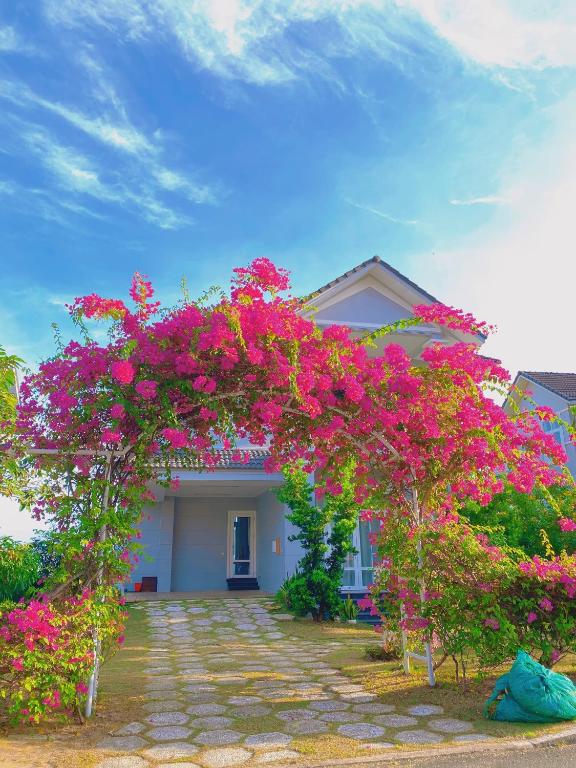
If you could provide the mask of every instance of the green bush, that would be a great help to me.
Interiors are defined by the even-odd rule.
[[[5,536],[0,539],[0,601],[17,601],[32,594],[40,576],[41,568],[41,562],[38,554],[31,545],[17,542],[11,537]]]
[[[574,486],[545,489],[537,488],[530,494],[520,493],[510,486],[501,493],[495,496],[486,507],[469,500],[460,511],[460,515],[471,524],[484,530],[492,543],[498,546],[505,546],[521,550],[530,557],[535,555],[548,556],[547,540],[557,556],[563,550],[572,553],[576,551],[576,532],[563,532],[558,525],[558,517],[572,518],[576,503]]]
[[[285,581],[281,588],[278,598],[291,611],[300,616],[311,614],[314,620],[318,621],[338,615],[341,602],[340,593],[345,559],[348,554],[355,552],[352,542],[352,535],[358,519],[358,506],[354,500],[352,477],[353,468],[351,465],[341,476],[342,493],[338,495],[325,494],[323,504],[315,504],[314,499],[315,488],[309,483],[307,474],[300,468],[289,467],[284,470],[285,483],[277,492],[278,499],[287,505],[291,511],[285,516],[299,531],[288,539],[300,542],[304,554],[297,566],[296,573]]]

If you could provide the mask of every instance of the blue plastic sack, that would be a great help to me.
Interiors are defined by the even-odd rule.
[[[569,678],[546,668],[534,660],[525,651],[520,650],[513,665],[508,674],[504,675],[497,680],[492,694],[485,704],[484,716],[497,720],[515,722],[558,722],[576,719],[576,687]],[[495,708],[492,712],[490,705],[500,698]]]

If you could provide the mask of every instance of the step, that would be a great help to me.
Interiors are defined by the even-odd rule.
[[[241,591],[246,590],[260,590],[259,585],[257,579],[252,577],[233,577],[227,579],[228,589],[231,590]]]

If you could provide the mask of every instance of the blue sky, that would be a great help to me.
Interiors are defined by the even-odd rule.
[[[63,304],[89,291],[123,296],[135,269],[150,276],[164,301],[175,299],[181,277],[186,276],[192,293],[227,281],[232,267],[264,254],[293,271],[295,291],[305,293],[376,253],[439,297],[498,324],[500,332],[485,350],[501,357],[509,369],[576,370],[576,351],[567,334],[573,323],[575,241],[573,203],[576,198],[576,45],[576,4],[568,0],[155,0],[40,0],[0,5],[0,266],[0,343],[33,365],[53,351],[50,323],[55,321],[67,328]]]

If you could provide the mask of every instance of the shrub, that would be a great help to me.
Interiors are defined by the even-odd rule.
[[[341,601],[338,611],[340,618],[344,621],[355,621],[359,613],[359,609],[356,603],[348,596],[345,600]]]
[[[438,526],[431,524],[420,529],[424,570],[418,571],[414,545],[404,531],[398,529],[380,543],[387,550],[392,568],[378,568],[374,596],[380,615],[385,614],[384,627],[394,631],[402,629],[415,635],[424,630],[439,643],[445,654],[461,665],[472,653],[482,670],[513,658],[520,647],[540,657],[541,663],[551,666],[566,652],[576,650],[576,563],[571,556],[519,558],[516,550],[508,550],[491,545],[486,535],[470,527],[455,522]],[[419,599],[420,575],[424,580],[427,592],[423,608]]]
[[[99,595],[85,591],[81,597],[55,600],[34,599],[23,605],[4,605],[0,610],[0,676],[3,682],[0,697],[7,701],[8,711],[12,719],[36,723],[52,715],[69,715],[78,710],[88,690],[87,685],[94,662],[94,627],[98,625],[100,641],[99,652],[101,659],[113,649],[122,629],[122,613],[111,592]]]
[[[496,495],[489,504],[483,506],[472,500],[468,501],[460,511],[461,516],[474,526],[480,526],[485,530],[492,544],[520,549],[529,557],[538,556],[548,556],[548,541],[556,555],[563,551],[576,552],[576,532],[562,531],[558,524],[558,517],[571,518],[575,507],[575,490],[573,486],[562,487],[556,486],[546,489],[537,487],[530,493],[521,493],[509,485],[503,492]]]
[[[0,601],[17,601],[32,594],[40,576],[41,568],[40,557],[30,544],[19,543],[10,537],[0,537]]]
[[[358,519],[358,505],[354,500],[354,487],[351,480],[353,469],[351,465],[342,471],[340,494],[326,494],[322,504],[314,503],[314,487],[309,483],[307,474],[299,467],[289,467],[284,470],[285,483],[277,492],[279,500],[286,504],[291,511],[285,516],[299,531],[290,536],[290,541],[299,541],[304,553],[297,566],[296,573],[285,581],[281,589],[284,602],[288,609],[300,616],[311,614],[315,621],[338,615],[341,602],[340,593],[345,557],[355,551],[352,542],[352,535]]]
[[[372,661],[389,661],[398,660],[401,655],[399,637],[393,633],[384,633],[385,635],[380,645],[365,646],[364,653],[367,658]]]

